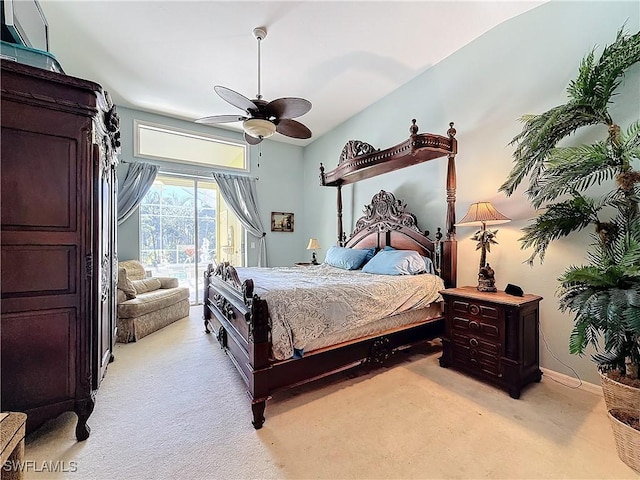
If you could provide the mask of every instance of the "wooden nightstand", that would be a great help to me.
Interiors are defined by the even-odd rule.
[[[439,360],[442,367],[453,367],[478,378],[492,383],[508,391],[512,398],[519,398],[521,389],[532,382],[540,382],[542,374],[539,368],[539,303],[542,297],[530,294],[520,297],[509,295],[503,291],[493,292],[480,292],[474,287],[459,287],[440,291],[445,301],[445,333],[442,339],[443,353]]]

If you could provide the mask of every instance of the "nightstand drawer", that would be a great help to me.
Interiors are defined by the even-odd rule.
[[[484,351],[454,344],[453,351],[454,365],[473,373],[482,373],[497,378],[501,378],[499,363],[499,357],[490,354]]]
[[[485,322],[497,324],[500,319],[500,310],[494,306],[471,300],[472,301],[461,300],[463,299],[458,299],[451,302],[453,314],[462,314],[466,317],[485,321]]]
[[[465,335],[456,331],[451,332],[452,341],[457,345],[485,352],[496,357],[500,356],[502,354],[499,342],[498,343],[487,341],[479,337]]]
[[[482,336],[488,339],[500,340],[500,332],[499,325],[490,321],[465,317],[454,316],[453,319],[452,328],[463,332]]]

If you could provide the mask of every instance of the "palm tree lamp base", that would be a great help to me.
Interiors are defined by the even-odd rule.
[[[486,266],[480,268],[478,276],[478,283],[477,290],[483,292],[497,292],[497,289],[495,285],[495,272],[488,263]]]

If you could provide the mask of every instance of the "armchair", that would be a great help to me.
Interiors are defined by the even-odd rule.
[[[146,277],[144,266],[137,260],[119,261],[118,277],[117,306],[117,341],[123,343],[134,342],[162,328],[179,319],[189,316],[189,288],[178,286],[178,279],[169,277]]]

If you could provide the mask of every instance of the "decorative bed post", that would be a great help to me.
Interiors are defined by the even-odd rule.
[[[342,195],[341,190],[342,186],[338,184],[337,189],[337,213],[338,235],[338,240],[337,245],[344,246],[345,237],[343,228],[342,211],[343,207],[342,202]]]
[[[447,201],[446,234],[446,240],[443,245],[444,253],[443,257],[449,261],[442,265],[443,272],[447,272],[443,275],[447,288],[456,287],[457,271],[457,248],[456,229],[455,225],[456,221],[455,205],[456,199],[456,172],[455,157],[457,153],[457,141],[455,138],[456,130],[452,121],[447,133],[451,142],[451,153],[448,154],[447,177],[446,181]]]
[[[448,154],[447,177],[446,181],[447,203],[447,217],[446,221],[447,227],[447,240],[456,240],[456,230],[455,226],[456,220],[455,206],[456,196],[456,174],[455,157],[457,153],[457,141],[455,138],[456,130],[452,121],[447,132],[451,142],[451,153]]]

